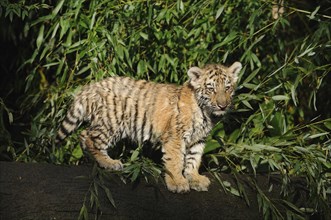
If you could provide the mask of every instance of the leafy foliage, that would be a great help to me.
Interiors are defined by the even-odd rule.
[[[257,174],[279,174],[282,178],[282,201],[275,200],[260,190],[253,180],[249,180],[256,189],[261,211],[266,219],[298,219],[319,212],[330,217],[329,199],[331,191],[331,180],[330,101],[331,39],[330,32],[331,28],[330,11],[326,1],[313,2],[307,1],[284,2],[285,12],[275,20],[271,17],[272,8],[278,1],[251,1],[247,0],[199,1],[113,1],[85,0],[69,1],[60,0],[31,3],[20,1],[16,3],[0,2],[0,11],[3,27],[0,32],[1,39],[20,51],[20,59],[6,59],[1,62],[1,68],[9,82],[3,85],[0,111],[3,118],[0,122],[2,136],[0,150],[1,158],[23,161],[43,161],[74,164],[86,162],[79,145],[77,135],[70,136],[60,149],[55,149],[53,142],[54,135],[73,94],[81,85],[113,75],[123,75],[161,82],[182,83],[186,80],[186,70],[193,65],[201,66],[207,63],[230,63],[239,60],[244,64],[232,111],[215,128],[209,138],[205,152],[206,167],[219,181],[223,189],[235,195],[246,198],[238,179],[236,187],[223,181],[218,173],[230,172],[235,175],[243,173]],[[139,147],[128,157],[128,145],[124,144],[117,154],[129,163],[124,174],[134,181],[143,176],[148,182],[151,175],[157,179],[161,171],[155,163],[142,156]],[[306,207],[297,207],[291,203],[294,190],[290,182],[293,177],[304,177],[309,191]],[[85,202],[80,216],[86,216]]]

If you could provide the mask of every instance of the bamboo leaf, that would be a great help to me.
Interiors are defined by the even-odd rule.
[[[274,95],[276,96],[272,96],[272,99],[276,101],[289,100],[289,97],[285,95]]]
[[[37,38],[36,41],[37,48],[38,50],[43,42],[44,38],[44,30],[45,26],[43,24],[39,30],[39,33]]]
[[[104,186],[103,188],[106,194],[108,200],[112,205],[114,208],[117,208],[114,200],[112,195],[110,191],[107,187]]]
[[[225,6],[226,5],[222,5],[217,11],[215,18],[215,20],[217,20],[224,10]]]
[[[140,153],[140,148],[136,148],[138,149],[134,150],[131,156],[131,161],[135,161],[138,157]]]
[[[145,33],[141,32],[139,33],[142,38],[146,40],[148,40],[148,35]]]
[[[90,23],[89,29],[92,30],[93,27],[95,23],[96,11],[95,11],[92,16]]]
[[[322,132],[324,133],[313,134],[315,135],[310,135],[309,138],[312,139],[327,135],[330,133],[328,132]]]
[[[52,16],[55,17],[58,13],[62,7],[64,2],[64,0],[60,0],[57,5],[52,12]]]
[[[88,219],[88,214],[87,207],[85,205],[85,203],[84,203],[80,210],[79,217],[78,219],[88,220],[89,218]]]

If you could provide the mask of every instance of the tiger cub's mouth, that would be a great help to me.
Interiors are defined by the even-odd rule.
[[[212,114],[217,115],[215,116],[220,116],[225,114],[228,108],[228,105],[224,106],[213,106],[212,109]]]

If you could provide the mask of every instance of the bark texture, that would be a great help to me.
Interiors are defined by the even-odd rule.
[[[99,194],[101,209],[98,214],[99,219],[227,219],[231,220],[240,219],[263,219],[258,209],[256,193],[251,187],[245,186],[250,205],[249,207],[243,199],[223,191],[218,183],[213,178],[209,192],[200,192],[192,191],[186,194],[175,194],[167,191],[162,181],[157,185],[146,184],[143,180],[138,184],[125,184],[115,175],[107,183],[117,208],[112,207],[103,190],[99,189]],[[40,164],[26,163],[0,162],[0,219],[77,219],[85,197],[89,202],[90,197],[88,193],[92,181],[88,178],[91,174],[93,167],[85,166],[60,166],[44,163]],[[270,179],[266,177],[259,177],[258,182],[262,189],[267,189]],[[233,175],[222,174],[222,179],[233,183]],[[95,211],[89,209],[89,218],[94,219]],[[279,190],[274,188],[273,192],[278,196]]]

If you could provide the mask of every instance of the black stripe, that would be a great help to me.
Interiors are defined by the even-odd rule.
[[[177,112],[178,110],[176,117],[176,125],[177,123],[176,132],[179,133],[182,129],[183,131],[184,124],[180,122],[179,118],[181,114],[181,113],[180,109],[179,104],[181,97],[181,92],[183,88],[184,87],[181,87],[176,89],[177,97],[177,104],[176,102]]]
[[[70,134],[70,131],[69,131],[65,128],[63,124],[61,124],[60,129],[61,132],[66,136]]]
[[[116,96],[114,100],[114,101],[118,103],[118,105],[117,103],[115,107],[116,111],[116,120],[118,124],[116,125],[120,125],[121,122],[123,122],[123,118],[125,113],[124,111],[123,104],[124,99],[123,101],[121,98],[122,97]],[[119,110],[116,109],[118,106]],[[119,115],[120,114],[122,115]]]
[[[105,131],[104,129],[98,129],[98,131],[99,133],[104,135],[106,139],[109,135],[108,131]]]
[[[111,112],[110,110],[106,108],[105,110],[106,112],[106,117],[102,117],[102,125],[100,125],[104,127],[108,130],[112,130],[112,123],[111,118],[112,120]]]
[[[129,111],[128,110],[129,122],[129,133],[131,133],[131,137],[134,141],[135,139],[135,126],[134,124],[135,118],[134,118],[136,113],[135,110],[135,102],[137,102],[137,100],[133,99],[136,97],[131,95],[132,104],[128,107],[127,107]],[[137,89],[135,83],[137,82],[132,80],[132,84],[131,89],[128,93],[127,96],[127,98],[130,93],[134,93],[136,89]]]
[[[68,117],[69,116],[74,119],[78,120],[79,118],[79,116],[77,116],[74,114],[75,108],[76,110],[76,105],[74,106],[68,111],[67,116]]]
[[[127,87],[128,88],[129,88],[126,96],[124,100],[124,104],[123,108],[124,114],[122,114],[121,121],[125,120],[124,119],[124,115],[130,116],[131,111],[131,107],[129,110],[129,112],[127,108],[127,103],[129,96],[129,95],[132,91],[134,86],[134,84],[132,80],[129,80],[128,83],[132,83],[131,87],[129,84]]]
[[[153,127],[152,123],[150,123],[149,130],[149,138],[152,139],[153,135]]]
[[[202,112],[203,120],[203,124],[207,123],[208,122],[208,118],[206,114],[205,115],[205,111],[201,110]]]
[[[186,168],[188,168],[188,165],[191,165],[193,169],[195,168],[193,163],[191,162],[186,162]]]
[[[193,118],[191,124],[192,122],[192,134],[191,132],[192,136],[195,134],[196,127],[194,121],[194,120]]]
[[[98,140],[102,141],[100,142],[106,145],[107,147],[108,143],[105,139],[108,137],[107,133],[103,130],[98,130],[94,132],[98,132],[97,135],[91,136],[93,135],[89,135],[90,138],[93,142],[97,143],[97,139]],[[101,137],[103,134],[104,138]]]
[[[151,89],[148,91],[152,91],[154,93],[153,97],[153,101],[152,99],[151,104],[148,108],[148,112],[150,116],[153,116],[155,111],[156,97],[157,99],[158,93],[157,85],[158,84],[154,83],[151,85]],[[153,124],[152,117],[150,117],[150,121],[148,131],[149,135],[149,139],[152,139],[153,137],[153,130],[154,128],[152,122]]]
[[[124,100],[123,111],[124,112],[121,116],[121,121],[125,120],[124,119],[124,115],[128,114],[127,113],[127,109],[125,108],[127,108],[127,104],[128,96],[126,96]]]
[[[147,112],[146,114],[147,111],[145,110],[142,122],[141,131],[141,138],[140,143],[143,143],[143,139],[145,135],[144,134],[146,124],[146,120],[147,120],[146,116]]]
[[[189,153],[187,154],[191,155],[195,155],[199,154],[199,152],[193,151],[189,151]]]
[[[134,135],[135,138],[137,139],[134,139],[138,141],[138,128],[137,123],[138,123],[139,107],[138,109],[139,104],[139,100],[140,90],[136,96],[139,98],[135,99],[134,112],[135,113],[134,116],[133,127],[133,131],[132,131]]]
[[[196,158],[192,157],[187,157],[186,160],[189,161],[187,160],[192,160],[196,161]]]
[[[121,122],[124,120],[124,115],[126,115],[126,108],[128,96],[124,97],[124,99],[122,105],[122,109]]]
[[[85,97],[85,100],[82,101],[85,101],[86,105],[86,113],[89,115],[91,115],[90,108],[90,104],[91,104],[89,99],[87,98],[89,97]],[[91,109],[92,111],[92,108]],[[91,120],[92,122],[92,119]]]
[[[132,106],[131,104],[130,113],[130,129],[132,140],[135,140],[135,135],[136,137],[135,130],[135,116],[136,112],[135,109],[136,111],[135,106],[136,104],[133,102]],[[133,100],[131,101],[135,101],[137,100]]]
[[[195,145],[201,144],[205,144],[205,139],[201,139],[197,141],[192,144],[191,144],[190,148],[191,148]]]
[[[78,112],[81,118],[84,114],[84,106],[81,99],[80,101],[79,99],[78,105],[82,107],[82,109],[80,108],[78,108]]]
[[[117,116],[117,111],[116,107],[117,109],[116,100],[116,96],[115,93],[112,99],[113,103],[112,102],[113,106],[113,110],[112,108],[115,119],[116,126],[118,126],[119,122],[119,120]]]
[[[102,144],[106,145],[107,146],[108,146],[108,142],[99,136],[101,136],[101,134],[99,134],[99,135],[94,137],[90,137],[91,140],[95,143],[99,142],[96,140],[100,140]]]
[[[112,100],[113,109],[110,109],[109,112],[112,110],[115,118],[115,123],[116,125],[114,126],[118,126],[119,122],[118,115],[117,117],[116,100],[117,96],[116,95],[114,91],[115,91],[114,86],[114,81],[112,81],[110,82],[111,86],[110,91],[112,92],[111,94],[113,95]],[[110,121],[111,123],[111,120]]]
[[[211,74],[210,72],[209,75],[210,73],[209,78],[211,78],[215,77],[216,73],[214,70]]]
[[[106,108],[108,121],[108,126],[106,126],[106,123],[104,119],[103,122],[103,123],[105,127],[108,127],[108,130],[115,130],[115,128],[118,123],[116,118],[116,114],[114,114],[115,116],[115,124],[114,126],[112,122],[112,118],[113,118],[111,113],[112,109]],[[116,111],[115,108],[114,110]]]
[[[77,123],[77,118],[76,121],[73,121],[72,118],[71,118],[67,115],[65,119],[64,118],[64,122],[70,125],[76,125]]]
[[[136,104],[136,112],[135,125],[135,129],[137,141],[139,141],[138,138],[142,144],[143,134],[143,130],[141,130],[141,134],[139,138],[138,135],[138,125],[139,109],[140,111],[139,104],[144,101],[141,101],[140,98],[142,97],[143,99],[146,95],[148,90],[146,89],[145,89],[145,87],[147,83],[147,81],[145,81],[141,84],[139,88],[139,92],[137,96],[138,96]],[[144,123],[144,120],[146,116],[146,108],[145,110],[144,117],[142,123]],[[141,97],[141,94],[141,93],[143,89],[145,90],[142,95]],[[140,126],[140,129],[144,128],[142,127],[144,126]],[[142,107],[144,107],[143,105]]]
[[[151,118],[147,119],[147,117],[146,118],[144,126],[144,137],[145,135],[145,130],[146,130],[146,133],[150,140],[152,139],[153,127],[152,121]],[[147,120],[151,120],[149,121],[151,122],[146,124]],[[145,127],[148,126],[147,129],[145,129]],[[147,116],[147,112],[146,115]]]

